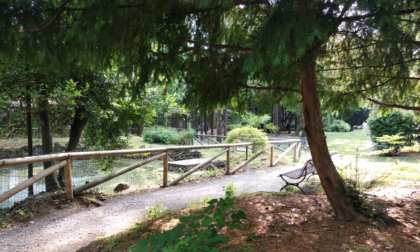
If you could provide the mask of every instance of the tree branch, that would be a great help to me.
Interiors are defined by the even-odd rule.
[[[215,44],[209,44],[201,43],[189,40],[186,41],[186,42],[198,45],[203,44],[201,45],[206,46],[210,48],[226,49],[230,50],[241,51],[248,52],[252,52],[252,48],[246,47],[242,47],[233,45]]]
[[[259,90],[274,90],[279,91],[290,92],[302,95],[302,92],[299,90],[293,89],[289,89],[274,87],[260,87],[250,86],[242,84],[238,84],[241,86],[248,89]]]
[[[348,22],[359,21],[368,18],[374,17],[377,14],[373,13],[371,14],[363,15],[347,17],[344,17],[340,19],[340,23],[343,22]],[[396,14],[404,15],[405,14],[410,14],[420,10],[420,8],[415,8],[417,9],[411,9],[398,11]]]
[[[341,95],[347,95],[360,93],[368,91],[379,87],[383,86],[387,84],[391,81],[395,79],[396,78],[392,78],[390,79],[385,82],[378,85],[374,86],[370,88],[365,89],[351,92],[346,92]]]
[[[52,19],[46,24],[42,27],[38,29],[32,30],[21,29],[19,32],[25,34],[36,34],[50,27],[58,18],[62,13],[63,11],[64,13],[64,8],[67,4],[71,2],[73,0],[67,0],[61,5],[56,13]]]
[[[406,106],[395,104],[390,104],[375,100],[369,97],[367,97],[368,100],[372,102],[381,106],[391,107],[396,108],[407,110],[420,111],[420,107],[414,107]]]
[[[420,60],[420,58],[416,58],[414,59],[413,59],[405,61],[398,63],[393,64],[385,66],[364,66],[348,68],[339,68],[325,69],[321,69],[317,70],[317,72],[332,71],[347,70],[351,70],[365,68],[381,68],[393,66],[402,64],[411,62]]]

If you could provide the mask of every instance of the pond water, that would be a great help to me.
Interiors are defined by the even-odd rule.
[[[112,193],[118,183],[126,183],[132,188],[147,188],[156,187],[163,183],[163,160],[157,160],[142,166],[113,179],[97,186],[92,189],[105,193]],[[91,182],[108,174],[100,170],[100,162],[94,159],[77,159],[72,161],[72,180],[74,188],[82,185],[89,181]],[[13,166],[0,168],[0,195],[27,179],[27,165]],[[28,195],[28,189],[26,189],[0,204],[0,208],[7,208],[12,206],[15,202],[24,200]],[[113,165],[113,171],[117,171],[130,165],[142,161],[137,159],[125,159],[117,160]],[[33,184],[35,194],[45,191],[45,178]],[[43,163],[36,163],[34,166],[34,175],[43,170]],[[168,171],[168,180],[172,180],[181,175],[180,173]]]

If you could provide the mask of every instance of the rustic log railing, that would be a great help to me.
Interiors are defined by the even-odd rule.
[[[183,174],[169,184],[169,186],[173,186],[210,162],[226,152],[226,175],[232,174],[244,167],[265,151],[265,149],[260,151],[235,168],[231,170],[230,159],[230,154],[231,148],[252,146],[252,143],[246,142],[247,143],[224,144],[193,146],[182,146],[162,148],[150,148],[122,150],[84,152],[76,152],[53,154],[20,158],[6,159],[0,160],[0,168],[4,167],[49,161],[61,161],[42,171],[0,195],[0,203],[4,201],[54,172],[64,166],[65,175],[66,193],[67,199],[73,199],[73,195],[91,188],[155,160],[163,158],[163,188],[168,186],[168,163],[169,159],[168,152],[173,151],[222,148],[223,150],[204,162],[198,165],[189,171]],[[161,153],[150,158],[129,166],[118,171],[107,175],[101,178],[79,187],[73,189],[71,170],[71,159],[102,157],[135,154],[140,154],[142,153]],[[270,158],[270,165],[273,166],[294,147],[294,160],[297,161],[297,156],[300,155],[301,143],[301,139],[291,139],[289,140],[277,140],[268,142],[271,147]],[[274,144],[292,144],[277,160],[273,162],[274,158]]]

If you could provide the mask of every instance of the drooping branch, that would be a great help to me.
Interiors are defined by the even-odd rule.
[[[368,100],[372,102],[381,106],[384,106],[389,107],[402,109],[407,110],[420,111],[420,107],[416,107],[406,106],[395,104],[390,104],[375,100],[369,97],[367,97]]]
[[[241,86],[248,89],[259,90],[272,90],[288,92],[296,93],[297,94],[302,95],[302,92],[300,90],[292,89],[288,89],[276,87],[266,87],[250,86],[242,84],[239,85]]]
[[[371,14],[353,16],[345,17],[339,19],[340,24],[342,22],[350,22],[363,20],[367,18],[371,18],[375,16],[377,14],[373,13],[369,13]],[[420,10],[420,8],[416,8],[414,9],[410,9],[397,11],[396,15],[397,14],[402,15],[406,14],[410,14]]]
[[[243,47],[232,45],[217,44],[211,43],[210,44],[197,42],[189,40],[186,41],[186,42],[198,45],[202,45],[211,48],[226,49],[231,50],[248,52],[252,52],[252,48],[248,47]]]
[[[66,0],[59,8],[53,18],[46,24],[42,27],[38,29],[32,30],[21,29],[19,32],[25,34],[36,34],[50,27],[58,18],[62,13],[63,12],[66,5],[72,1],[73,0]]]
[[[322,69],[318,69],[317,72],[333,71],[348,70],[355,70],[363,68],[382,68],[394,66],[402,64],[411,62],[418,61],[420,60],[420,58],[417,58],[413,59],[397,63],[384,66],[361,66],[357,67],[343,68],[338,68]]]
[[[372,90],[373,89],[384,86],[393,80],[397,78],[390,78],[390,79],[382,83],[369,88],[356,91],[349,92],[345,92],[341,94],[344,95],[356,94]]]

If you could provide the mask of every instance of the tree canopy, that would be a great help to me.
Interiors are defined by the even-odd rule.
[[[3,15],[0,22],[6,35],[3,43],[5,47],[25,53],[27,61],[42,67],[68,68],[75,64],[86,69],[99,68],[105,69],[117,64],[120,71],[126,75],[127,81],[124,88],[134,97],[138,97],[146,83],[162,84],[175,81],[186,84],[184,103],[190,107],[213,108],[234,101],[238,108],[242,108],[251,91],[259,90],[262,94],[275,100],[286,99],[302,104],[305,125],[312,156],[324,188],[335,210],[338,219],[359,220],[365,219],[353,209],[351,200],[345,196],[345,187],[331,160],[325,140],[321,116],[321,100],[323,108],[345,113],[368,100],[385,105],[400,104],[408,109],[419,110],[415,93],[407,91],[418,90],[418,45],[419,1],[349,0],[326,1],[322,0],[165,0],[97,1],[83,0],[77,1],[68,0],[51,2],[39,1],[7,1],[0,4]],[[17,42],[18,49],[10,45]],[[11,53],[3,52],[5,57]]]

